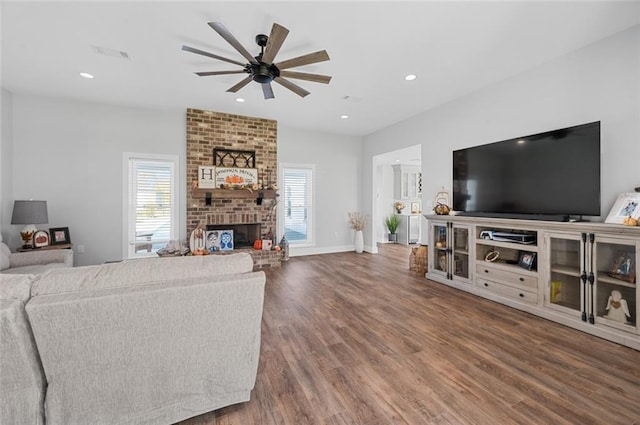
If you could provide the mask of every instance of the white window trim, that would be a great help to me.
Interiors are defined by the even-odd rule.
[[[146,257],[155,257],[156,253],[139,253],[131,255],[129,251],[130,247],[128,239],[131,224],[129,220],[129,188],[130,168],[129,163],[131,159],[172,162],[174,169],[174,187],[172,203],[172,225],[174,232],[174,239],[178,239],[180,218],[180,206],[179,202],[180,198],[180,163],[178,155],[166,155],[128,152],[124,152],[122,166],[123,173],[122,190],[122,257],[124,259]]]
[[[278,222],[277,224],[278,234],[280,238],[284,235],[285,209],[284,202],[284,169],[300,169],[311,170],[312,188],[311,200],[312,208],[310,212],[308,212],[308,221],[310,221],[310,225],[308,229],[307,242],[303,243],[292,243],[290,240],[290,246],[295,248],[304,247],[312,247],[316,246],[316,165],[307,163],[292,163],[280,162],[278,165],[278,187],[281,189],[282,197],[278,214]]]

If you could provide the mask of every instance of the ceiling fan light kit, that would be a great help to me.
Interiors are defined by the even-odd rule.
[[[245,73],[249,75],[226,91],[235,93],[253,81],[262,85],[264,99],[271,99],[275,97],[270,83],[275,82],[304,98],[309,92],[296,84],[287,79],[290,78],[327,84],[331,81],[331,76],[293,71],[286,71],[286,69],[322,62],[330,59],[325,50],[314,52],[280,62],[274,63],[275,58],[289,33],[288,29],[276,23],[273,24],[270,35],[260,34],[256,35],[255,40],[261,51],[255,58],[227,29],[224,25],[218,22],[211,22],[207,24],[230,44],[240,54],[249,62],[244,63],[188,46],[183,45],[181,50],[215,59],[242,66],[242,69],[221,71],[195,72],[200,76],[239,74]]]

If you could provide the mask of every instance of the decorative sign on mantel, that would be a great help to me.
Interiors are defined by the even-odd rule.
[[[216,167],[212,166],[198,166],[198,188],[205,189],[211,189],[216,188],[215,171]]]
[[[215,187],[221,188],[228,187],[236,187],[240,186],[244,187],[258,184],[258,170],[254,168],[224,167],[215,167]]]

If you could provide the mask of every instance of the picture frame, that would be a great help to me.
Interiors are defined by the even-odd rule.
[[[47,231],[43,230],[37,230],[33,236],[33,246],[36,248],[40,248],[46,246],[48,246],[50,241],[49,233]]]
[[[536,253],[534,252],[524,251],[520,251],[518,263],[519,266],[527,270],[531,270],[534,268],[536,260]]]
[[[58,245],[69,244],[72,242],[70,241],[69,228],[67,227],[61,227],[57,228],[49,228],[50,244],[53,245]]]
[[[633,252],[619,251],[614,258],[609,271],[607,274],[612,277],[631,283],[635,283],[636,277],[635,256]]]
[[[229,188],[250,186],[254,184],[258,184],[258,170],[255,168],[222,167],[221,167],[215,167],[215,187],[222,188]]]
[[[607,223],[623,224],[624,220],[629,217],[640,219],[640,192],[620,193],[618,197],[614,203],[605,221]]]
[[[209,189],[216,188],[216,184],[215,177],[216,167],[212,166],[198,166],[198,173],[197,188],[204,189]]]

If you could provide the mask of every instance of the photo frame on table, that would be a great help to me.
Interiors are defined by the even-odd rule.
[[[627,193],[621,193],[613,205],[604,223],[610,223],[623,224],[624,220],[629,217],[640,219],[640,192],[631,192]]]
[[[62,227],[58,228],[49,228],[50,244],[55,245],[69,244],[72,242],[70,241],[69,228],[67,227]]]
[[[417,214],[421,212],[420,203],[421,202],[411,202],[411,213],[413,214]]]
[[[50,241],[49,233],[47,231],[43,230],[40,230],[36,231],[33,237],[33,246],[36,248],[40,248],[46,246],[48,246]]]
[[[635,256],[633,252],[619,251],[613,261],[610,269],[608,275],[617,279],[632,283],[635,283],[636,279],[635,268]]]
[[[518,265],[523,268],[527,270],[532,270],[532,268],[534,268],[536,257],[536,253],[534,252],[525,251],[521,251],[519,256]]]

